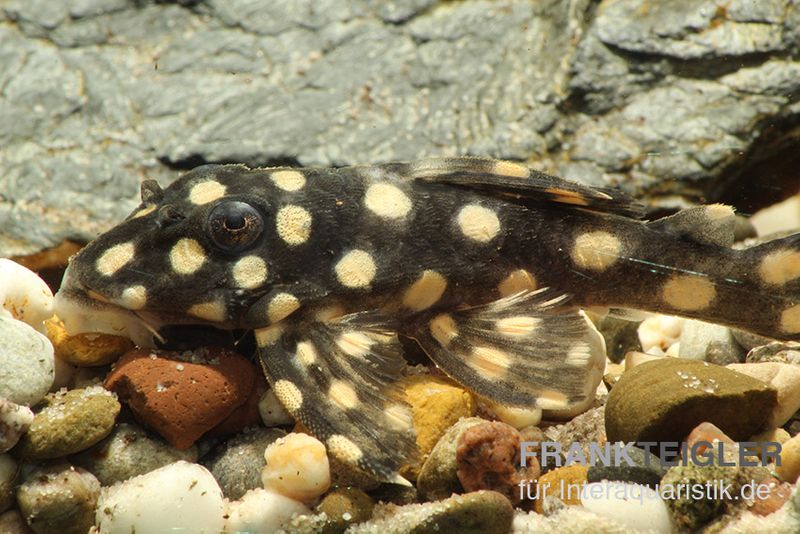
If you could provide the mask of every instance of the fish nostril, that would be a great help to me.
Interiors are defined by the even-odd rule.
[[[161,228],[165,227],[183,220],[186,217],[179,210],[172,205],[166,205],[158,210],[156,221],[156,224]]]
[[[156,180],[149,179],[142,182],[140,192],[141,190],[141,199],[144,204],[156,204],[160,202],[163,196],[163,191],[162,189]]]

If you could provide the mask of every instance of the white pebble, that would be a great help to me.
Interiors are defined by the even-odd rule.
[[[501,421],[519,430],[526,427],[539,424],[542,418],[542,410],[534,408],[525,408],[500,404],[486,399],[484,402],[489,410]]]
[[[178,461],[146,474],[132,478],[103,490],[96,511],[97,530],[105,534],[129,534],[133,532],[169,532],[216,533],[222,530],[224,522],[224,502],[221,489],[210,472],[198,464]]]
[[[3,306],[0,313],[24,322],[40,332],[45,333],[43,322],[53,315],[53,294],[47,285],[36,273],[9,259],[0,258],[0,302]]]
[[[670,515],[665,502],[655,490],[643,485],[604,480],[600,482],[586,484],[583,488],[581,494],[581,502],[584,507],[595,514],[611,519],[635,531],[644,531],[656,534],[669,534],[672,530]]]
[[[264,456],[267,463],[262,472],[262,481],[264,488],[274,491],[290,498],[305,502],[310,501],[320,496],[328,489],[331,481],[329,463],[325,447],[320,441],[313,437],[302,433],[292,433],[277,440],[266,448]]]
[[[667,352],[670,347],[679,340],[683,329],[684,319],[679,317],[662,315],[657,315],[646,319],[638,326],[638,336],[644,352],[660,354]]]
[[[33,405],[39,402],[49,391],[54,381],[54,349],[49,340],[26,323],[0,315],[0,397],[5,398],[17,404]]]
[[[624,367],[625,371],[642,364],[651,361],[661,359],[665,356],[662,354],[657,355],[650,353],[645,353],[637,351],[630,351],[625,354]]]
[[[31,409],[26,406],[16,404],[4,398],[0,398],[0,454],[9,450],[18,442],[21,435],[25,433],[33,422],[34,415]]]
[[[294,421],[290,414],[286,410],[277,398],[273,390],[269,389],[263,395],[259,401],[258,407],[261,418],[265,426],[269,428],[272,427],[292,424]]]
[[[777,391],[777,404],[771,414],[764,414],[764,418],[767,419],[770,427],[779,427],[787,423],[800,408],[800,366],[777,362],[761,362],[757,363],[750,363],[730,364],[725,367],[765,382],[773,389]]]
[[[228,502],[224,532],[229,533],[270,534],[278,531],[282,524],[292,518],[295,514],[300,515],[312,513],[303,503],[271,491],[259,488],[248,491],[240,500]]]

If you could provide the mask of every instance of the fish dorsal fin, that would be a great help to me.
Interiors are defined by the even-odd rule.
[[[460,157],[426,159],[409,164],[409,171],[413,179],[446,184],[480,190],[486,193],[520,201],[561,204],[566,206],[610,213],[632,217],[641,218],[644,212],[643,208],[622,192],[589,187],[544,173],[530,169],[523,165],[513,162],[479,158]]]
[[[477,393],[501,404],[548,410],[566,410],[593,397],[605,363],[605,347],[601,335],[591,326],[583,313],[565,306],[567,297],[545,289],[532,292],[522,292],[482,306],[436,315],[421,323],[411,335],[440,368],[458,382]]]
[[[733,208],[722,204],[713,204],[713,205],[693,207],[682,210],[672,215],[647,223],[647,226],[654,230],[670,233],[703,244],[727,247],[731,247],[734,241],[735,219]]]

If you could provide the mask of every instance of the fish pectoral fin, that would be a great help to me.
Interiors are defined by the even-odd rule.
[[[399,480],[398,470],[402,465],[412,462],[417,452],[411,412],[403,390],[397,383],[406,364],[396,332],[370,312],[342,316],[329,322],[303,322],[291,327],[275,325],[256,332],[260,356],[265,373],[277,397],[290,414],[326,445],[328,452],[343,462],[356,466],[383,481],[392,482]]]
[[[446,184],[481,190],[511,200],[545,203],[554,203],[576,208],[580,208],[640,218],[644,215],[644,208],[622,192],[615,190],[590,187],[530,169],[518,163],[480,158],[435,158],[422,160],[409,165],[412,179]]]
[[[566,307],[568,297],[545,289],[532,292],[522,292],[479,307],[431,316],[417,326],[412,334],[433,361],[452,378],[475,392],[501,404],[549,410],[568,409],[592,396],[605,366],[605,345],[602,337],[591,324],[583,312]]]
[[[647,226],[652,229],[677,235],[695,242],[710,245],[729,247],[733,246],[736,221],[734,210],[729,206],[718,204],[693,207],[684,209],[672,215],[648,222]]]

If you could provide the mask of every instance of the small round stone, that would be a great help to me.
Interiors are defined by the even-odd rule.
[[[464,490],[458,476],[457,448],[461,437],[468,429],[486,423],[486,420],[476,417],[463,417],[447,429],[427,456],[419,472],[416,485],[421,496],[426,500],[437,500],[446,498],[454,493],[460,493]]]
[[[484,534],[506,534],[511,531],[514,509],[510,502],[502,495],[493,491],[478,491],[454,496],[438,501],[419,504],[411,504],[393,508],[391,515],[377,514],[375,518],[358,526],[359,531],[370,532],[388,532],[418,533],[439,532],[446,533],[477,532]]]
[[[67,534],[85,534],[94,524],[94,513],[101,489],[99,481],[90,473],[65,463],[61,463],[46,467],[36,468],[27,475],[17,491],[17,501],[19,508],[32,530],[38,534],[47,534],[55,532]]]
[[[174,447],[181,450],[187,449],[199,438],[225,421],[236,411],[245,405],[253,392],[258,371],[248,359],[232,351],[216,347],[201,347],[189,352],[138,349],[123,356],[106,378],[105,386],[116,393],[133,412],[140,423],[162,436]]]
[[[774,362],[764,362],[760,363],[743,363],[729,364],[727,368],[752,377],[764,382],[777,391],[777,404],[773,412],[763,414],[770,427],[779,427],[790,421],[792,417],[800,408],[800,366],[790,364]]]
[[[274,390],[270,389],[264,393],[259,401],[258,407],[261,418],[264,425],[269,428],[279,426],[292,424],[294,420],[288,412],[280,402],[275,394]]]
[[[97,504],[95,519],[98,532],[106,533],[159,532],[222,532],[224,523],[224,501],[222,492],[211,473],[200,465],[182,461],[178,461],[143,475],[132,478],[121,483],[104,489]]]
[[[0,258],[0,315],[4,311],[10,314],[12,318],[24,322],[38,331],[43,333],[42,323],[53,315],[54,298],[52,292],[45,281],[40,278],[36,273],[14,261],[4,258]]]
[[[324,532],[344,532],[348,526],[368,520],[372,515],[375,504],[371,497],[358,488],[349,487],[335,489],[327,494],[317,508],[317,512],[324,512],[328,518],[328,522],[324,528]]]
[[[34,419],[34,415],[30,408],[24,405],[19,405],[0,397],[0,453],[4,453],[14,447],[22,435],[28,430]]]
[[[634,532],[646,532],[654,534],[670,534],[673,530],[669,511],[665,502],[655,489],[642,485],[609,480],[604,480],[595,482],[591,482],[582,488],[581,497],[581,503],[585,508],[594,513],[613,520]]]
[[[310,501],[322,495],[328,488],[331,482],[328,458],[325,446],[318,440],[306,434],[298,433],[292,433],[277,440],[268,446],[264,452],[266,464],[262,471],[262,482],[265,489],[271,490],[287,497],[302,501]]]
[[[417,435],[417,443],[422,457],[430,452],[445,432],[462,417],[469,417],[474,415],[476,410],[476,403],[473,396],[469,391],[446,379],[427,375],[415,375],[403,379],[400,383],[405,390],[408,402],[411,406],[413,422]]]
[[[484,399],[481,405],[499,420],[519,430],[530,426],[539,424],[542,418],[542,410],[538,408],[526,408],[524,407],[505,405]]]
[[[94,474],[104,487],[144,474],[180,460],[194,463],[198,458],[198,450],[194,446],[182,451],[177,450],[133,423],[122,423],[117,425],[109,436],[94,446],[72,457],[72,462]]]
[[[536,512],[542,514],[554,496],[568,506],[575,506],[581,504],[580,497],[580,492],[577,488],[582,487],[587,481],[587,467],[579,464],[560,467],[549,471],[540,476],[537,482],[540,489],[539,498],[535,501],[534,506]]]
[[[800,475],[800,433],[783,443],[780,455],[781,460],[780,465],[775,467],[776,472],[780,479],[787,482],[795,483]]]
[[[203,462],[219,483],[225,497],[230,500],[237,500],[242,498],[248,491],[262,487],[262,471],[266,464],[264,451],[276,441],[286,435],[282,430],[260,428],[256,427],[233,436],[215,448]]]
[[[715,424],[734,440],[744,440],[761,430],[765,423],[765,415],[773,412],[777,403],[777,393],[761,381],[723,367],[697,361],[677,358],[663,358],[636,366],[623,374],[609,394],[605,411],[605,426],[609,442],[682,441],[694,427],[705,421]],[[733,418],[727,414],[737,414]]]
[[[5,398],[17,404],[35,405],[46,395],[53,383],[55,376],[54,348],[47,338],[25,323],[5,316],[0,316],[0,388],[0,398]]]
[[[15,450],[21,457],[33,460],[52,459],[83,451],[106,437],[111,431],[121,407],[114,394],[98,386],[81,389],[76,389],[49,395],[46,399],[47,406],[36,414],[29,430],[22,438]]]
[[[309,517],[312,513],[303,503],[263,488],[256,488],[247,492],[238,500],[229,502],[226,510],[225,533],[240,533],[263,534],[291,530],[290,521],[294,517]],[[309,530],[306,532],[313,532],[316,530]]]
[[[72,336],[68,335],[62,323],[53,318],[45,322],[48,336],[52,343],[57,358],[72,365],[80,367],[97,367],[107,365],[117,360],[120,356],[134,348],[134,343],[125,337],[99,333],[85,333]]]
[[[525,468],[521,467],[520,449],[521,439],[518,431],[505,423],[495,421],[485,422],[467,429],[461,435],[457,443],[456,452],[457,476],[463,488],[468,491],[488,489],[501,493],[513,503],[521,501],[520,486],[533,483],[540,475],[539,462],[528,459]]]
[[[19,472],[19,466],[9,454],[0,454],[0,514],[11,507],[14,501],[14,495],[17,479]]]
[[[665,473],[665,469],[661,467],[661,461],[658,457],[651,453],[635,447],[626,448],[627,455],[634,465],[628,465],[627,460],[616,462],[611,461],[611,465],[605,465],[601,462],[588,466],[587,479],[589,483],[599,482],[605,480],[638,484],[656,488]]]

